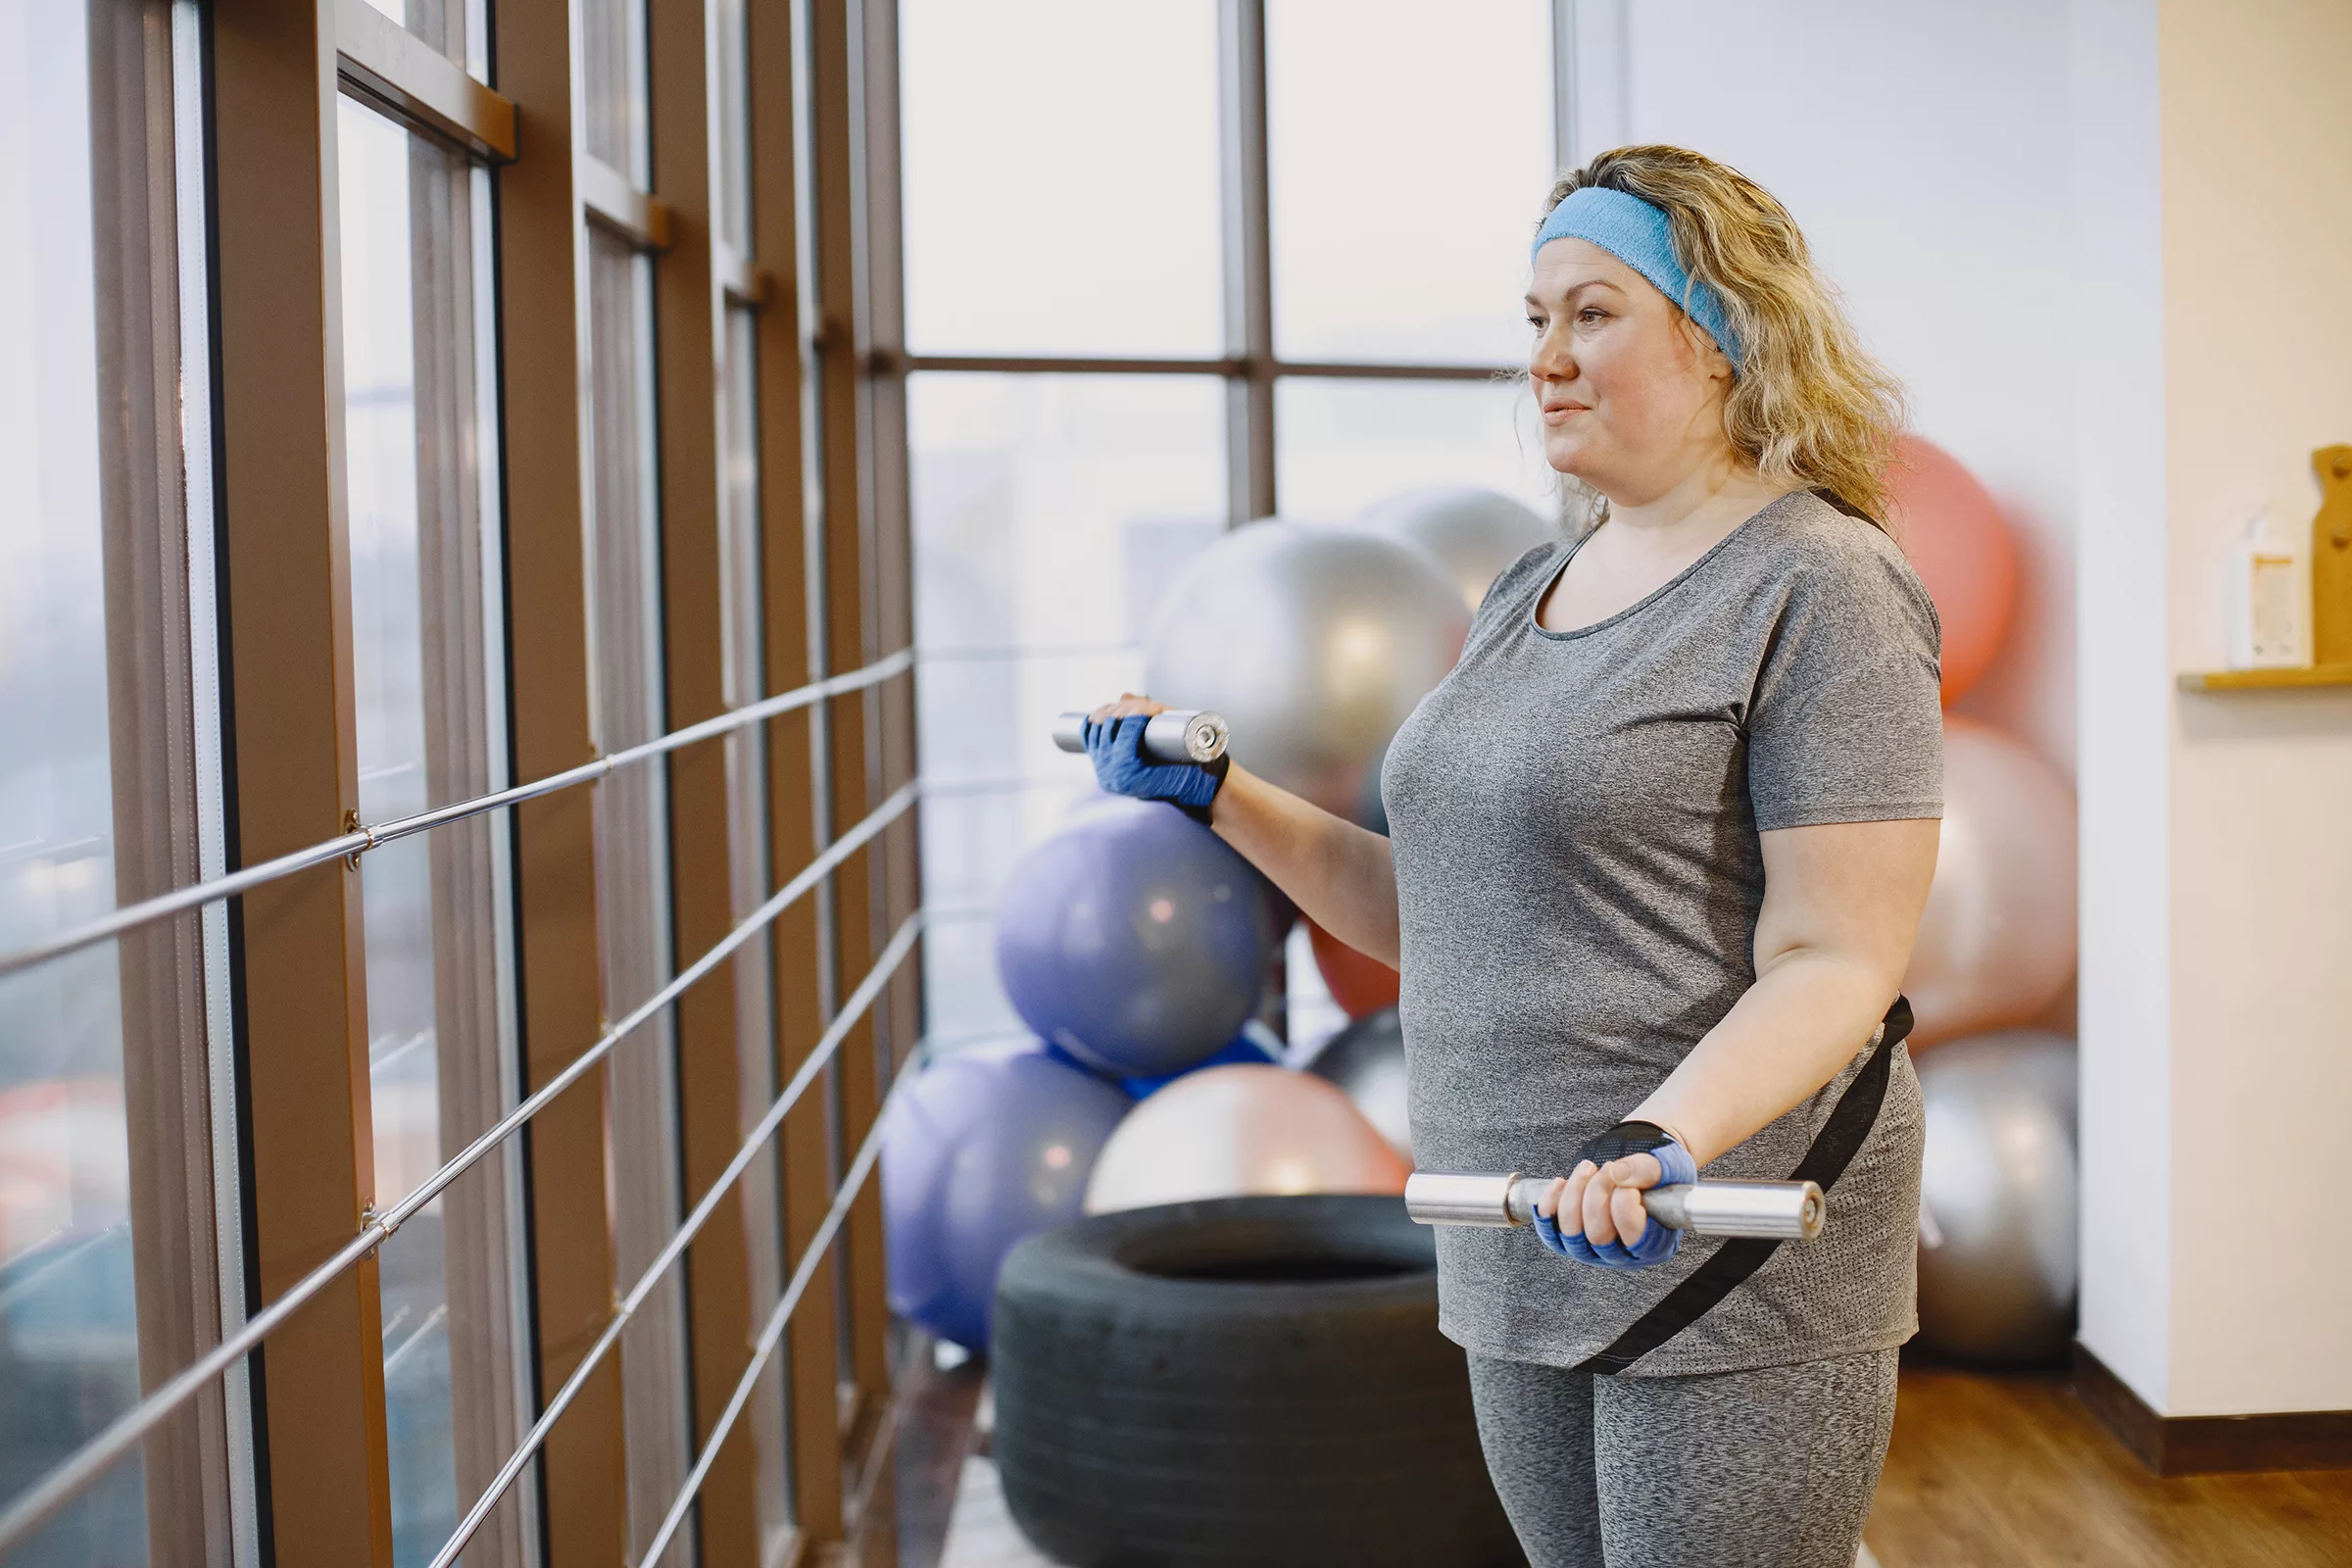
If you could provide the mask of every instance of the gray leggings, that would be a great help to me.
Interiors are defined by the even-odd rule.
[[[1897,1352],[1891,1349],[1850,1357],[1712,1375],[1670,1377],[1602,1376],[1472,1354],[1468,1362],[1481,1440],[1496,1490],[1534,1568],[1852,1568],[1886,1453],[1895,1405]]]

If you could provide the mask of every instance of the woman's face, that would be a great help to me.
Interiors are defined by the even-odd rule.
[[[1721,412],[1733,378],[1729,363],[1661,292],[1614,255],[1585,240],[1566,238],[1550,241],[1539,252],[1526,305],[1536,335],[1528,363],[1533,390],[1542,412],[1545,457],[1552,468],[1579,478],[1622,506],[1641,506],[1673,489],[1698,466],[1719,461],[1730,450]]]

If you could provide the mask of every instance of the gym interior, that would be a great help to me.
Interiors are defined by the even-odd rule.
[[[2352,217],[2333,186],[2352,142],[2352,11],[2336,0],[0,0],[0,1568],[691,1568],[2213,1565],[2352,1564]],[[1670,517],[1616,447],[1676,388],[1698,400],[1703,500]],[[1720,1135],[1684,1069],[1808,1034],[1815,1065]],[[1728,859],[1668,856],[1679,800],[1642,796],[1705,732],[1736,747],[1701,824]],[[1853,484],[1772,422],[1836,372],[1864,391]],[[1676,608],[1745,558],[1777,587],[1717,596],[1762,633],[1661,653]],[[1730,706],[1605,724],[1583,714],[1740,667]],[[1791,554],[1894,596],[1805,619]],[[1793,978],[1843,943],[1880,955],[1862,981]],[[1869,933],[1778,939],[1869,895]],[[1508,670],[1574,671],[1503,722]],[[1674,989],[1704,946],[1734,989]],[[1879,1394],[1788,1392],[1867,1365]],[[1866,889],[1818,864],[1885,853]],[[1511,1374],[1581,1405],[1510,1403]]]

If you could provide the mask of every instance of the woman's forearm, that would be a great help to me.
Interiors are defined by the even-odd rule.
[[[1212,828],[1279,887],[1311,919],[1342,942],[1394,967],[1399,962],[1397,899],[1390,840],[1353,824],[1235,765],[1230,769],[1212,808]]]
[[[1868,1041],[1894,996],[1899,979],[1888,979],[1884,966],[1823,950],[1796,950],[1779,958],[1643,1103],[1629,1115],[1654,1122],[1675,1134],[1701,1166],[1739,1145],[1831,1082]]]

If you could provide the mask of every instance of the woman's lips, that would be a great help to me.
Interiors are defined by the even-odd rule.
[[[1577,403],[1564,403],[1555,405],[1544,405],[1542,409],[1543,417],[1548,423],[1560,423],[1573,415],[1591,412],[1590,406]]]

